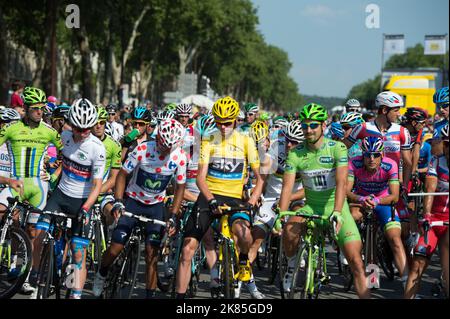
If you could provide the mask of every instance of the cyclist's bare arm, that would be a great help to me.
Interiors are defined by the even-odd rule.
[[[354,203],[358,202],[358,197],[360,196],[352,192],[354,184],[354,180],[348,180],[347,183],[346,187],[346,191],[347,197],[349,201]]]
[[[181,203],[183,199],[183,195],[185,191],[185,188],[186,184],[176,184],[175,189],[174,200],[171,209],[171,213],[179,216],[180,215],[180,211]]]
[[[102,178],[95,178],[94,180],[93,178],[92,185],[93,183],[92,189],[88,197],[83,206],[90,208],[97,202],[98,195],[99,196],[102,185]]]
[[[208,188],[206,181],[208,166],[207,164],[200,164],[199,162],[198,167],[198,172],[196,180],[196,183],[200,191],[205,197],[207,201],[208,201],[214,198],[213,194],[212,194]]]
[[[406,189],[406,187],[407,187],[412,174],[412,152],[409,150],[402,150],[401,153],[403,161],[403,178],[402,182]]]
[[[438,179],[434,176],[426,176],[425,185],[425,192],[430,193],[434,192],[436,191]],[[424,215],[427,214],[431,214],[431,211],[434,197],[427,195],[429,196],[424,196],[424,207],[423,211]]]
[[[291,195],[290,199],[291,203],[293,201],[300,200],[305,198],[305,192],[304,188],[302,188],[296,192],[295,193]]]
[[[389,186],[389,195],[387,196],[380,197],[380,205],[390,205],[393,203],[397,203],[399,199],[400,185],[396,183],[390,183]]]
[[[103,184],[101,189],[101,193],[105,193],[109,191],[110,189],[114,188],[119,171],[119,169],[111,169],[107,181]]]
[[[336,168],[336,186],[335,199],[334,210],[340,212],[342,212],[343,205],[346,198],[346,187],[348,176],[348,166],[341,166]]]
[[[196,201],[198,196],[189,191],[185,189],[183,197],[185,198],[183,199],[190,202],[194,202]]]
[[[293,187],[295,183],[295,179],[296,177],[295,173],[284,173],[283,178],[282,188],[281,195],[279,203],[280,210],[282,211],[286,211],[289,207],[290,199]]]
[[[253,168],[252,166],[252,170],[256,179],[256,184],[254,188],[253,189],[251,197],[248,201],[248,203],[254,206],[255,206],[261,195],[263,189],[264,183],[264,181],[259,172],[259,167],[257,168]]]
[[[420,157],[420,150],[421,144],[417,143],[415,143],[413,147],[412,154],[412,172],[416,172],[418,169],[418,164]]]
[[[128,174],[124,169],[120,169],[120,170],[116,179],[115,190],[115,198],[118,199],[123,199],[123,197],[126,185],[126,178]]]

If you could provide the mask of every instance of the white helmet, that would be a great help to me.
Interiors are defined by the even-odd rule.
[[[175,115],[173,112],[164,110],[159,110],[157,114],[157,120],[160,122],[167,119],[172,119],[176,116]]]
[[[71,124],[77,127],[82,128],[91,128],[96,124],[97,120],[97,112],[95,107],[87,98],[82,98],[75,101],[72,105],[69,111],[68,117]]]
[[[354,98],[350,99],[345,103],[345,105],[347,112],[359,112],[361,111],[361,107],[360,102],[356,99],[352,99]]]
[[[105,129],[104,133],[110,137],[113,138],[113,130],[111,124],[107,121],[106,120]]]
[[[0,109],[0,121],[8,123],[9,122],[13,121],[17,121],[21,119],[21,117],[19,113],[14,109],[10,108],[4,108]]]
[[[293,120],[295,121],[291,121],[283,131],[284,135],[289,139],[295,141],[299,143],[303,142],[304,138],[303,129],[302,131],[301,125],[301,121],[297,120]]]
[[[391,108],[403,107],[404,105],[403,98],[398,94],[394,92],[388,91],[384,91],[386,92],[382,92],[377,95],[375,103],[377,107],[384,106]]]
[[[192,106],[191,104],[183,103],[182,104],[178,104],[176,108],[176,114],[179,115],[188,115],[190,116],[192,112]]]
[[[241,110],[240,110],[237,118],[240,119],[245,119],[245,113]]]
[[[158,135],[162,144],[168,148],[176,148],[183,140],[186,130],[181,123],[176,120],[172,119],[166,119],[162,120],[158,127]]]

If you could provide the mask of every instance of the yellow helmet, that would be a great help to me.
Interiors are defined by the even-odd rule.
[[[427,134],[424,134],[423,138],[423,142],[424,142],[432,138],[433,138],[433,134],[429,133],[425,133]]]
[[[269,134],[269,129],[268,125],[264,122],[259,120],[257,120],[251,124],[250,131],[250,136],[254,139],[256,143],[259,143],[267,138]]]
[[[238,102],[236,101],[232,98],[228,96],[227,96],[216,101],[212,108],[212,112],[217,121],[223,122],[235,120],[239,114],[239,110],[240,111]]]

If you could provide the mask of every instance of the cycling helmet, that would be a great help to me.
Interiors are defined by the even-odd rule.
[[[269,134],[269,129],[266,123],[262,121],[258,120],[257,120],[251,124],[249,134],[257,144],[261,142],[267,138]]]
[[[447,123],[441,130],[441,139],[444,141],[449,141],[449,124]]]
[[[8,123],[12,121],[17,121],[21,119],[21,117],[20,115],[15,109],[11,108],[2,108],[4,109],[0,109],[0,121],[6,123]]]
[[[85,129],[93,127],[97,121],[97,111],[95,107],[87,98],[82,98],[75,101],[72,105],[69,111],[68,116],[69,120],[71,124],[77,127]]]
[[[288,127],[286,126],[290,123],[284,118],[285,117],[279,116],[273,119],[273,125],[278,125],[282,128]]]
[[[433,96],[433,101],[436,105],[440,106],[441,105],[449,104],[449,87],[447,86],[437,90]]]
[[[173,112],[164,110],[165,111],[159,111],[157,114],[157,120],[160,122],[167,119],[172,119],[176,116],[175,115]]]
[[[217,100],[214,104],[212,108],[212,112],[217,121],[228,121],[235,120],[239,113],[239,106],[237,102],[232,98],[228,96]]]
[[[361,113],[354,112],[350,112],[342,115],[340,119],[340,123],[343,125],[346,124],[350,126],[351,127],[361,124],[365,122]]]
[[[295,141],[299,143],[303,142],[304,140],[304,136],[303,131],[301,127],[301,121],[299,120],[292,120],[283,131],[284,136],[285,135],[287,139]]]
[[[153,127],[157,125],[158,123],[157,117],[155,113],[153,112],[149,113],[151,114],[150,122],[150,126],[154,126]]]
[[[132,119],[135,120],[140,120],[146,122],[150,122],[151,118],[151,112],[144,106],[137,106],[134,110],[132,114]]]
[[[108,104],[106,107],[106,109],[109,114],[114,113],[116,113],[118,108],[117,109],[117,105],[113,104]]]
[[[188,115],[190,116],[192,112],[192,106],[191,104],[183,103],[182,104],[178,104],[176,107],[176,115]]]
[[[196,123],[195,129],[199,132],[200,136],[204,136],[212,134],[213,132],[217,130],[217,127],[214,120],[214,117],[209,115],[204,115],[206,116],[202,116]]]
[[[262,121],[266,121],[270,119],[270,115],[266,112],[262,112],[259,119]]]
[[[404,115],[406,121],[411,122],[413,121],[422,122],[428,119],[428,112],[425,110],[421,108],[415,107],[411,107],[407,109]]]
[[[245,113],[241,110],[240,110],[238,115],[237,118],[240,119],[245,119]]]
[[[47,101],[45,93],[41,89],[33,87],[25,87],[22,94],[22,99],[25,105],[29,106],[30,105],[41,103],[46,103]]]
[[[59,105],[61,106],[56,107],[52,114],[52,118],[55,119],[63,119],[67,120],[68,118],[68,114],[70,107],[70,106],[66,104]]]
[[[423,142],[427,142],[426,141],[433,138],[433,134],[431,133],[426,133],[424,132],[422,136],[423,140]]]
[[[398,94],[394,92],[388,91],[384,91],[386,92],[382,92],[377,95],[375,103],[376,107],[386,106],[389,108],[393,108],[402,107],[404,106],[404,102],[402,97]]]
[[[47,99],[47,101],[51,103],[56,104],[57,100],[57,98],[53,96],[48,96]]]
[[[360,102],[356,99],[352,99],[354,98],[350,99],[345,103],[345,105],[347,112],[359,112],[361,111],[361,107]]]
[[[300,117],[301,121],[309,119],[310,120],[314,120],[322,122],[327,120],[328,119],[328,115],[326,109],[322,106],[318,104],[312,103],[311,103],[304,106],[300,113]]]
[[[50,116],[53,112],[56,106],[55,104],[48,102],[46,102],[44,107],[43,108],[44,113],[46,116]]]
[[[113,131],[112,126],[109,122],[106,122],[105,126],[105,130],[104,133],[110,137],[114,139],[113,135]]]
[[[185,132],[185,128],[179,122],[174,119],[166,119],[162,120],[158,127],[158,134],[160,141],[165,147],[170,148],[176,148],[183,140]]]
[[[175,103],[170,103],[166,105],[165,108],[166,111],[172,111],[176,110],[177,106]]]
[[[109,116],[109,115],[105,108],[103,106],[99,106],[97,107],[98,121],[102,121],[101,120],[107,121]]]
[[[371,136],[370,137],[366,137],[362,140],[361,144],[361,148],[363,152],[372,153],[381,152],[384,150],[384,146],[382,138]]]
[[[340,122],[332,122],[330,126],[330,128],[331,134],[333,138],[344,139],[345,135],[345,132]]]
[[[251,112],[255,112],[255,113],[259,111],[259,108],[257,104],[253,103],[248,103],[246,104],[245,104],[244,108],[246,113]]]

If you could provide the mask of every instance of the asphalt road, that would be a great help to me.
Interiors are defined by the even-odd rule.
[[[322,292],[318,299],[356,299],[357,297],[353,290],[345,291],[344,286],[344,277],[339,273],[336,261],[337,255],[331,249],[327,255],[327,265],[329,273],[331,276],[331,282],[323,288]],[[432,291],[436,281],[440,275],[440,270],[439,257],[434,255],[430,265],[423,277],[419,296],[424,299],[444,298],[442,296],[434,297]],[[403,288],[398,276],[393,281],[389,281],[381,271],[381,288],[372,291],[372,298],[377,299],[397,299],[402,298]],[[279,290],[278,277],[273,285],[268,284],[270,273],[269,269],[263,267],[260,271],[255,265],[254,272],[258,289],[265,295],[267,299],[281,299]],[[209,288],[209,271],[202,269],[198,291],[196,299],[211,299]],[[144,262],[142,258],[138,276],[138,283],[133,294],[134,298],[145,298],[144,269]],[[83,298],[88,299],[94,299],[91,289],[92,287],[93,272],[89,272],[88,278],[83,294]],[[170,294],[157,290],[157,298],[166,299],[170,298]],[[241,294],[241,299],[250,299],[251,297],[244,285]],[[17,294],[12,299],[27,299],[29,296]],[[163,269],[161,263],[159,268]]]

